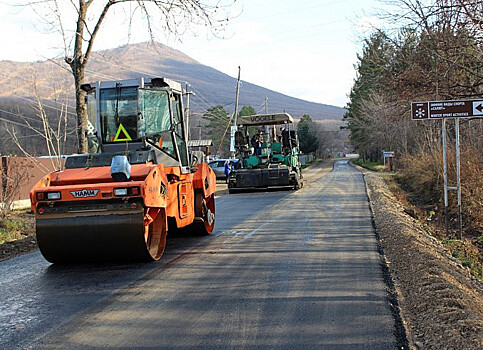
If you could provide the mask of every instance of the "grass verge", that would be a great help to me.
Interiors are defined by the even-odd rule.
[[[0,244],[14,241],[25,238],[32,233],[32,218],[28,214],[19,212],[10,212],[0,219]]]
[[[385,167],[378,162],[373,162],[368,160],[364,160],[360,158],[359,159],[353,160],[352,161],[353,163],[358,165],[364,168],[374,171],[381,172],[385,170]]]

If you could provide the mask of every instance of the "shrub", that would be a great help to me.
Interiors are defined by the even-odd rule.
[[[443,170],[442,151],[440,147],[428,152],[421,152],[417,154],[404,156],[399,163],[399,173],[397,179],[405,190],[409,192],[412,201],[425,205],[436,205],[442,212],[444,208]],[[465,233],[480,236],[483,230],[483,173],[478,151],[467,147],[461,153],[460,161],[461,169],[462,220]],[[447,154],[448,166],[448,186],[456,186],[456,166],[454,150],[449,149]],[[449,214],[452,221],[456,221],[457,213],[457,200],[456,191],[449,191]]]

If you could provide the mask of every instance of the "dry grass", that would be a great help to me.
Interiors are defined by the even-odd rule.
[[[442,153],[439,148],[430,153],[422,153],[412,156],[408,155],[402,158],[399,165],[400,172],[397,180],[407,192],[412,203],[424,208],[432,208],[435,212],[444,213]],[[468,149],[461,153],[461,177],[462,213],[463,229],[465,233],[478,239],[483,233],[483,172],[481,159],[477,150]],[[456,168],[454,151],[448,151],[448,186],[456,186]],[[450,221],[454,227],[457,221],[457,200],[456,191],[449,191],[449,209]]]
[[[0,244],[19,240],[25,238],[25,237],[34,235],[35,226],[34,222],[33,215],[23,212],[12,211],[1,217],[0,224]]]
[[[476,219],[475,223],[472,227],[479,223],[479,235],[477,229],[472,231],[464,232],[463,236],[463,240],[448,239],[445,232],[444,211],[440,208],[434,205],[423,204],[414,200],[418,197],[412,194],[412,196],[401,187],[401,175],[396,177],[389,174],[382,176],[383,177],[389,189],[403,206],[405,212],[411,216],[419,222],[422,229],[428,234],[439,239],[442,244],[448,249],[453,257],[460,261],[462,265],[470,270],[472,275],[483,282],[483,235],[481,232],[481,217]],[[422,180],[430,172],[426,171],[417,179]],[[402,181],[408,181],[406,178]],[[466,224],[466,228],[470,225]]]

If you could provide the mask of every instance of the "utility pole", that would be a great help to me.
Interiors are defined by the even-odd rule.
[[[240,84],[241,66],[238,66],[238,74],[236,92],[235,106],[234,115],[234,121],[233,126],[236,126],[238,110],[239,92]]]
[[[241,72],[241,68],[242,67],[238,66],[238,76],[237,80],[236,93],[235,106],[233,118],[233,125],[232,129],[230,133],[230,145],[231,157],[234,158],[235,156],[235,147],[234,149],[235,142],[234,137],[235,139],[234,131],[232,131],[236,129],[237,122],[238,108],[239,96],[240,80]]]
[[[191,92],[189,92],[189,86],[190,86],[188,82],[186,82],[186,86],[185,90],[186,96],[186,105],[185,109],[186,123],[187,135],[187,139],[189,140],[191,139],[190,124],[190,96]]]
[[[240,86],[240,75],[241,69],[239,65],[238,67],[238,74],[236,92],[235,108],[234,113],[232,118],[233,120],[233,127],[236,128],[237,117],[238,111],[239,88]],[[230,127],[230,124],[231,120],[227,123],[227,127],[226,127],[220,142],[220,144],[218,148],[217,153],[220,153],[220,151],[222,144],[227,132]],[[232,144],[233,146],[234,144],[234,134],[233,136],[231,132],[230,134],[230,149]],[[229,150],[232,152],[232,156],[234,157],[234,151]]]
[[[271,137],[273,142],[276,142],[277,140],[276,125],[273,125],[272,128],[272,133]],[[265,114],[268,114],[268,98],[266,95],[264,103],[264,108]],[[270,131],[269,132],[270,134]]]
[[[202,126],[201,122],[200,120],[197,126],[199,129],[199,140],[203,139],[202,138],[202,130],[203,124]]]

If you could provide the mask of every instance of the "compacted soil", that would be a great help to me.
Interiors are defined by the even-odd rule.
[[[465,268],[434,238],[426,234],[414,219],[405,213],[403,207],[392,194],[381,177],[374,173],[364,172],[367,190],[374,219],[374,224],[384,262],[388,287],[393,297],[393,306],[401,326],[401,333],[408,348],[413,349],[483,349],[483,285],[470,276],[469,270]],[[0,260],[4,260],[18,255],[37,250],[32,217],[31,213],[25,239],[0,245]],[[330,171],[331,164],[316,167],[316,171]],[[307,177],[306,181],[310,181],[310,171]]]
[[[31,252],[37,250],[38,248],[35,236],[28,236],[20,240],[5,243],[0,245],[0,261],[8,259],[13,257],[19,255]]]

